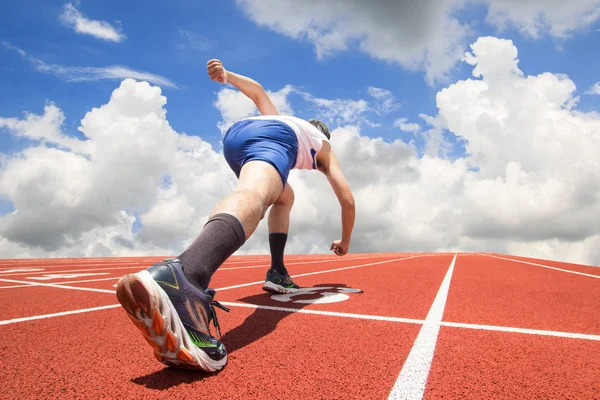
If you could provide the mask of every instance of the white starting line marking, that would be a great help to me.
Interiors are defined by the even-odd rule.
[[[443,280],[432,305],[417,337],[391,392],[388,399],[422,399],[427,381],[437,341],[439,331],[442,320],[451,280],[457,256],[456,253]]]
[[[359,289],[344,287],[320,286],[302,288],[293,293],[283,294],[275,294],[270,296],[273,300],[281,302],[289,302],[301,304],[327,304],[345,301],[351,297],[345,293],[359,293],[363,292]],[[293,299],[296,297],[303,297],[308,295],[310,296],[319,295],[318,297],[309,298]]]
[[[247,303],[227,302],[219,302],[225,306],[245,308],[260,309],[293,313],[316,315],[356,319],[398,323],[417,324],[423,325],[426,320],[394,317],[359,314],[308,309],[302,309],[251,304]],[[600,341],[600,335],[555,331],[530,329],[511,327],[484,325],[450,322],[440,322],[440,326],[478,330],[487,330],[491,331],[543,336],[596,341]],[[106,306],[41,315],[0,321],[0,325],[5,325],[34,320],[56,317],[120,307],[120,303]]]
[[[62,285],[73,284],[86,283],[104,281],[112,280],[116,280],[120,279],[120,275],[116,277],[102,278],[97,279],[83,280],[79,280],[63,282],[58,282],[55,284]],[[31,282],[27,282],[27,284],[10,286],[2,286],[1,285],[0,290],[5,289],[12,289],[19,288],[32,287]],[[116,287],[116,284],[113,286]]]
[[[6,325],[21,322],[50,318],[69,315],[77,314],[96,311],[115,308],[120,307],[120,303],[115,305],[111,305],[91,308],[76,310],[61,312],[57,313],[34,316],[19,318],[8,320],[0,321],[0,325]]]
[[[109,275],[109,273],[107,272],[101,272],[97,273],[90,273],[68,274],[49,274],[39,277],[26,277],[26,279],[41,280],[65,279],[72,279],[82,277],[92,276],[105,275]]]
[[[24,281],[8,279],[0,279],[0,282],[4,282],[22,284],[30,286],[37,286],[57,288],[73,290],[89,291],[105,293],[110,293],[114,294],[116,292],[113,290],[98,289],[94,288],[80,287],[67,286],[62,284],[52,284],[33,282]]]
[[[135,265],[131,264],[119,267],[93,268],[68,270],[52,271],[52,273],[83,273],[91,271],[123,270],[136,268],[139,271],[147,269],[151,264]],[[366,257],[344,258],[340,257],[335,259],[319,260],[315,261],[315,260],[304,262],[291,262],[286,265],[298,265],[319,263],[344,262],[373,258],[371,257]],[[241,269],[264,268],[268,268],[272,264],[265,264],[243,267],[227,267],[228,263],[226,263],[221,267],[216,272]],[[6,275],[0,274],[0,276],[6,276],[23,275],[29,272],[33,275],[40,275],[48,273],[50,271],[42,272],[34,272],[29,269],[18,269],[23,271],[21,272],[16,272],[6,273]],[[39,269],[39,271],[46,271],[43,269]],[[8,272],[7,270],[2,272]]]
[[[17,268],[15,269],[11,269],[0,271],[0,275],[4,274],[13,273],[21,273],[36,272],[43,271],[46,269],[40,268]]]
[[[518,263],[526,264],[545,268],[573,274],[585,276],[593,278],[600,279],[600,275],[594,275],[580,272],[566,269],[559,268],[541,264],[530,262],[497,256],[491,255],[485,255],[492,258],[510,261]]]

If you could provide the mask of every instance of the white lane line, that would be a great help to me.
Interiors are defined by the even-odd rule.
[[[388,399],[422,399],[427,381],[435,349],[446,302],[457,255],[456,253],[453,259],[418,335],[391,392]]]
[[[318,315],[345,318],[380,321],[385,322],[416,324],[424,324],[426,320],[406,318],[337,312],[332,312],[308,309],[300,309],[258,305],[246,303],[230,302],[219,302],[225,306],[268,310],[294,313]],[[485,330],[498,332],[513,333],[574,339],[600,341],[600,335],[555,331],[486,325],[450,322],[442,322],[438,325],[454,328],[461,328],[477,330]],[[97,311],[107,309],[120,307],[120,304],[110,305],[86,309],[69,311],[14,319],[0,321],[0,325],[5,325],[15,323],[81,313]]]
[[[378,262],[371,263],[333,269],[308,273],[292,275],[290,276],[293,278],[308,276],[339,271],[353,269],[393,262],[411,259],[420,257],[418,256],[412,256],[410,257],[400,258]],[[227,290],[233,289],[250,286],[258,284],[263,284],[265,280],[260,280],[262,281],[258,281],[242,284],[236,285],[215,289],[217,292]]]
[[[0,269],[0,273],[10,271],[11,269],[32,268],[77,268],[82,267],[105,266],[128,265],[149,265],[154,262],[156,262],[156,260],[146,262],[137,260],[133,260],[115,261],[108,257],[106,262],[98,263],[61,263],[60,259],[54,260],[49,260],[48,262],[40,263],[31,263],[21,264],[12,268],[6,267]]]
[[[97,279],[81,280],[71,281],[61,282],[57,282],[54,284],[60,285],[86,283],[104,281],[112,280],[116,280],[120,279],[120,276],[116,277],[102,278]],[[5,289],[12,289],[17,288],[32,287],[31,283],[26,285],[2,286],[0,286],[0,290]]]
[[[114,270],[121,270],[137,268],[140,271],[147,268],[147,265],[141,266],[137,266],[127,266],[117,267],[103,268],[85,269],[67,270],[55,271],[51,272],[55,274],[62,273],[88,272]],[[51,271],[46,271],[44,272],[39,272],[25,273],[27,272],[6,274],[0,275],[0,277],[11,276],[20,275],[18,276],[27,275],[25,276],[34,275],[47,274]]]
[[[0,276],[3,274],[16,273],[20,273],[27,274],[25,273],[44,271],[46,270],[43,268],[17,268],[15,269],[9,269],[0,271]]]
[[[37,286],[57,288],[75,290],[88,291],[106,293],[110,293],[114,294],[115,290],[98,289],[94,288],[80,287],[67,286],[59,284],[50,284],[35,282],[22,281],[18,280],[6,279],[0,279],[0,282],[14,283],[27,285],[32,286]]]
[[[170,256],[145,259],[139,259],[135,258],[129,259],[125,259],[107,258],[103,261],[95,260],[87,262],[61,262],[62,259],[48,259],[43,261],[29,262],[22,262],[13,264],[12,266],[8,264],[0,265],[0,273],[5,273],[14,272],[10,269],[52,268],[73,268],[99,266],[137,265],[148,267],[152,264],[170,258],[175,258]],[[242,260],[227,260],[223,265],[238,264],[247,264],[251,262],[262,263],[268,262],[270,256],[267,255],[261,259],[259,258],[250,258]],[[318,260],[319,255],[306,258],[290,256],[286,258],[286,262],[301,262],[305,260],[310,261]],[[353,260],[369,258],[382,258],[375,255],[355,254],[351,256],[344,257],[345,260]],[[331,259],[331,255],[325,254],[326,258],[321,260],[326,261]]]
[[[577,339],[600,341],[600,335],[575,333],[571,332],[554,331],[546,330],[541,330],[524,328],[508,327],[488,325],[483,325],[452,322],[442,322],[441,325],[444,326],[458,328],[463,328],[477,330],[484,330],[500,332],[505,332],[526,334],[535,335]]]
[[[63,273],[86,272],[129,269],[138,268],[140,271],[148,268],[150,264],[136,265],[129,264],[129,266],[98,268],[79,269],[71,270],[52,271],[54,274]],[[373,257],[353,258],[344,258],[340,257],[339,259],[335,259],[319,261],[299,262],[292,262],[287,265],[298,265],[322,262],[336,262],[360,260]],[[225,267],[229,264],[227,262],[216,271],[218,272],[222,270],[245,269],[250,268],[263,268],[270,267],[270,264],[265,264],[246,267]],[[34,275],[47,274],[51,271],[45,271],[46,272],[26,272],[14,273],[0,274],[0,277],[9,276]],[[106,266],[111,264],[102,264]]]
[[[66,286],[61,286],[66,284],[81,283],[97,281],[97,280],[64,282],[53,284],[46,284],[0,278],[0,282],[14,283],[18,283],[23,285],[16,286],[0,287],[0,289],[34,286],[44,286],[70,289],[77,290],[83,290],[103,292],[110,293],[114,293],[114,291],[99,289]],[[401,258],[372,263],[334,269],[330,270],[320,271],[302,274],[292,275],[292,277],[299,277],[325,273],[338,271],[386,263],[420,257],[418,256],[413,256],[411,257]],[[218,291],[227,290],[260,284],[264,283],[264,280],[244,284],[231,286],[218,289],[214,289]],[[115,277],[113,278],[105,278],[108,279],[118,279],[121,277]]]
[[[109,275],[109,272],[90,272],[88,273],[80,273],[70,274],[66,273],[60,274],[55,274],[49,273],[42,276],[34,277],[26,277],[26,279],[31,280],[36,280],[41,281],[59,279],[71,279],[81,277],[85,277],[103,275]]]
[[[303,309],[269,306],[235,302],[219,302],[225,306],[247,308],[260,309],[285,312],[328,316],[388,322],[415,324],[424,324],[426,320],[397,317],[369,315],[361,314],[338,312],[333,312],[303,308]],[[477,330],[485,330],[499,332],[516,333],[532,335],[556,337],[597,341],[600,341],[600,335],[575,333],[570,332],[530,329],[522,328],[472,324],[467,323],[445,322],[441,322],[437,325],[448,327],[461,328]]]
[[[0,321],[0,325],[7,325],[22,322],[50,318],[69,315],[91,312],[109,309],[120,307],[120,304],[114,304],[116,305],[111,305],[91,308],[76,310],[62,312],[56,313],[33,316]]]
[[[344,258],[340,257],[335,259],[320,260],[299,262],[286,262],[285,266],[296,265],[312,264],[319,263],[340,262],[344,261],[345,262],[356,261],[360,260],[374,258],[372,257],[350,258]],[[244,269],[263,268],[271,266],[270,262],[269,264],[265,264],[249,266],[231,267],[222,267],[217,270],[217,272],[222,271]]]
[[[579,275],[600,279],[600,275],[595,275],[579,272],[550,266],[541,264],[524,261],[508,258],[491,255],[486,255],[486,256],[494,258],[520,263],[532,265],[550,269]]]
[[[309,309],[301,309],[282,307],[258,305],[248,303],[230,302],[219,302],[226,306],[248,308],[287,312],[292,313],[296,313],[318,315],[348,318],[368,320],[415,324],[423,324],[424,320],[405,318],[370,315],[359,314],[339,312],[334,312]]]

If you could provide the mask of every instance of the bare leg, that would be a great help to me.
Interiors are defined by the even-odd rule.
[[[283,193],[270,209],[268,222],[269,228],[269,246],[271,254],[271,270],[275,270],[282,276],[288,275],[288,271],[285,267],[284,260],[284,253],[288,235],[289,228],[290,214],[294,201],[294,193],[291,186],[287,185]]]
[[[207,288],[214,273],[227,258],[243,245],[246,240],[252,235],[269,206],[275,202],[281,195],[283,191],[283,185],[279,174],[275,168],[267,162],[253,161],[245,164],[241,171],[237,188],[234,192],[217,204],[200,234],[192,244],[178,257],[183,264],[185,277],[194,285],[202,289]]]
[[[241,171],[237,187],[234,192],[218,203],[212,211],[211,216],[221,213],[231,214],[239,219],[243,226],[246,234],[246,239],[250,238],[261,220],[263,219],[267,209],[280,198],[283,191],[283,184],[280,176],[276,169],[271,165],[265,162],[259,161],[252,161],[245,164]]]
[[[281,195],[273,205],[269,213],[268,221],[269,233],[288,233],[289,227],[290,214],[294,201],[294,193],[292,187],[288,184]]]

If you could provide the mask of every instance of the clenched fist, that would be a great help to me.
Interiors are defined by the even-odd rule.
[[[207,62],[207,71],[210,79],[223,84],[227,83],[227,72],[223,66],[221,60],[213,59]]]
[[[341,240],[334,240],[332,244],[330,250],[334,252],[335,254],[339,256],[343,256],[347,254],[349,249],[349,244],[344,242]]]

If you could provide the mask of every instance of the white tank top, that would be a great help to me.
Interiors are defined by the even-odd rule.
[[[326,136],[317,128],[305,120],[293,116],[277,115],[266,115],[247,118],[248,119],[276,120],[284,123],[291,127],[298,139],[298,153],[296,163],[293,169],[316,169],[316,161],[315,156],[321,149],[323,145],[323,141],[329,142]]]

